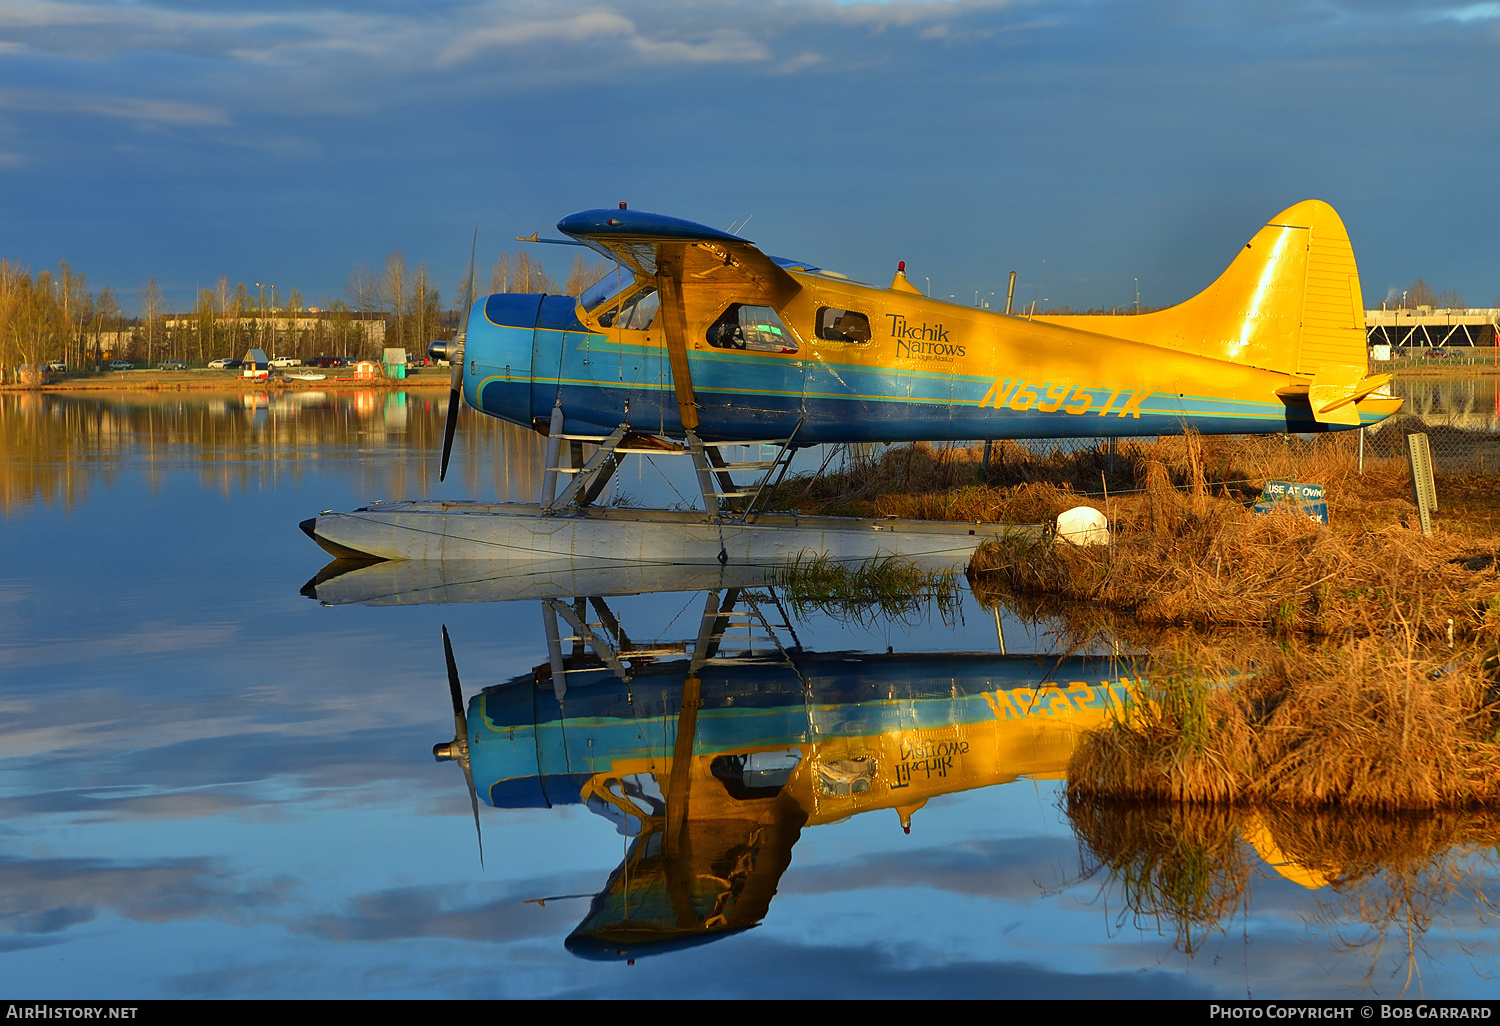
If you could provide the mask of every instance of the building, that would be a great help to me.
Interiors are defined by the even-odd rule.
[[[1414,308],[1367,310],[1365,316],[1368,345],[1385,345],[1397,349],[1406,347],[1435,348],[1447,346],[1495,347],[1497,330],[1500,326],[1500,308],[1435,309],[1429,306],[1419,306]]]

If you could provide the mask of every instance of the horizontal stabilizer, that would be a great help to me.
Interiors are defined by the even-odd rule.
[[[1361,368],[1345,365],[1323,365],[1311,381],[1301,380],[1278,390],[1282,396],[1305,396],[1308,402],[1315,420],[1320,423],[1355,426],[1361,422],[1355,404],[1387,385],[1392,379],[1391,374],[1365,375]]]

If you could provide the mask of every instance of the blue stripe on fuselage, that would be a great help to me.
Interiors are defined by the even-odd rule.
[[[1064,406],[1087,407],[1080,413],[1035,410],[1043,383],[1032,383],[1039,396],[1029,402],[997,396],[980,406],[995,384],[991,379],[926,370],[872,367],[740,352],[693,350],[689,355],[700,411],[700,435],[709,440],[786,437],[802,419],[799,443],[1158,435],[1179,433],[1188,428],[1207,434],[1290,432],[1320,433],[1344,427],[1315,422],[1304,401],[1245,402],[1172,393],[1138,394],[1097,384],[1070,389]],[[505,316],[524,323],[527,298],[541,323],[535,329],[487,324],[481,332],[472,328],[466,388],[470,403],[494,416],[524,425],[549,416],[553,402],[560,397],[568,420],[582,431],[608,432],[628,414],[633,430],[680,436],[681,426],[663,348],[622,345],[608,335],[587,332],[574,315],[571,297],[491,297],[485,306],[488,321]],[[521,381],[515,369],[534,355],[557,369]],[[509,301],[492,313],[491,300]]]

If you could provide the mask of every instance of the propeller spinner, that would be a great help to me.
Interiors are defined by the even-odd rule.
[[[462,402],[461,395],[465,345],[469,318],[474,300],[475,259],[477,252],[477,226],[471,247],[471,257],[467,276],[464,300],[462,305],[463,317],[453,340],[447,343],[434,343],[429,346],[429,354],[438,359],[447,359],[451,370],[449,403],[446,418],[440,468],[440,483],[445,477],[456,428],[459,409]]]
[[[471,767],[466,716],[464,710],[461,686],[446,625],[442,629],[450,693],[455,721],[455,736],[453,742],[434,744],[433,751],[434,758],[439,762],[454,761],[460,765],[465,777],[475,823],[481,866],[483,866],[482,835],[480,831],[478,800]],[[450,406],[450,425],[452,420]]]

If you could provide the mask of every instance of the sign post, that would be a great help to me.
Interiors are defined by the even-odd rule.
[[[1424,433],[1413,433],[1406,436],[1408,455],[1414,498],[1418,511],[1422,534],[1429,537],[1432,533],[1431,515],[1438,507],[1428,436]]]

